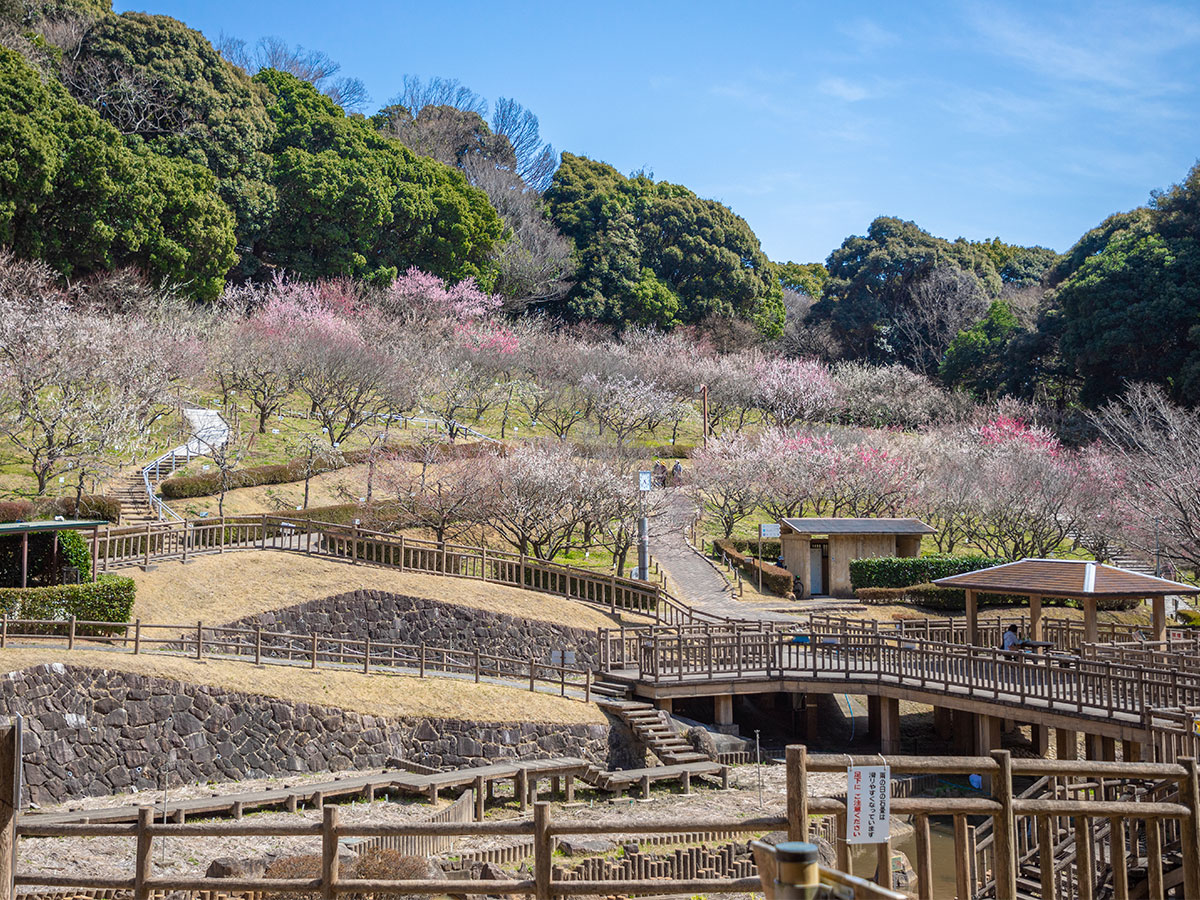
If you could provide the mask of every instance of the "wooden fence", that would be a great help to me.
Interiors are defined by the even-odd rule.
[[[613,613],[621,611],[645,615],[665,624],[682,624],[701,621],[724,622],[728,620],[691,609],[656,585],[616,575],[531,558],[525,555],[478,546],[443,543],[343,525],[264,515],[260,516],[194,519],[186,521],[99,529],[93,540],[94,567],[99,571],[171,560],[186,560],[197,555],[239,550],[282,550],[368,563],[404,571],[469,578],[547,593],[597,606]]]
[[[55,647],[68,650],[89,649],[128,653],[165,652],[197,659],[220,659],[276,665],[345,670],[371,674],[454,677],[479,683],[485,679],[551,692],[591,702],[592,670],[539,660],[531,656],[523,659],[484,652],[479,648],[450,648],[421,644],[337,638],[316,632],[295,633],[243,627],[214,626],[198,621],[193,625],[144,623],[140,620],[125,624],[77,620],[11,619],[5,616],[0,617],[0,649],[18,646]]]
[[[401,835],[379,835],[365,839],[351,846],[353,852],[360,855],[372,850],[395,850],[405,855],[429,857],[443,854],[457,843],[453,835]],[[463,823],[476,821],[476,812],[481,803],[474,788],[465,790],[457,799],[444,808],[427,817],[425,821],[432,823]]]
[[[872,889],[853,876],[850,847],[844,839],[849,809],[845,798],[810,796],[809,775],[816,773],[844,773],[849,765],[889,765],[893,774],[983,775],[989,783],[987,795],[946,798],[896,797],[891,802],[891,814],[914,817],[918,899],[935,897],[930,819],[943,816],[953,821],[956,892],[959,900],[990,896],[1003,900],[1017,898],[1021,854],[1034,847],[1043,878],[1029,893],[1058,898],[1056,823],[1068,819],[1077,845],[1077,900],[1091,900],[1108,884],[1117,900],[1123,900],[1148,887],[1150,897],[1162,897],[1162,886],[1180,880],[1188,897],[1200,896],[1200,774],[1193,759],[1170,764],[1012,759],[1008,751],[995,751],[988,757],[890,757],[810,756],[802,746],[786,750],[787,806],[775,814],[751,818],[665,818],[633,824],[622,818],[554,819],[549,804],[537,802],[532,819],[487,822],[341,823],[338,807],[325,807],[321,823],[278,823],[267,820],[184,824],[154,823],[151,808],[143,808],[135,824],[25,824],[0,815],[0,843],[33,838],[118,837],[136,841],[135,870],[120,876],[11,871],[12,854],[0,854],[0,883],[26,886],[132,891],[134,900],[147,900],[160,891],[280,892],[312,891],[327,899],[350,893],[441,893],[447,883],[433,880],[361,880],[342,876],[338,849],[343,838],[506,837],[532,841],[532,877],[455,882],[456,894],[526,894],[542,900],[558,896],[724,893],[760,891],[758,876],[705,877],[705,873],[592,872],[587,879],[573,877],[554,866],[557,839],[567,835],[605,836],[615,840],[632,833],[681,836],[703,831],[747,835],[785,829],[789,839],[834,838],[838,871],[825,870],[826,878],[860,886],[855,896],[873,896]],[[156,839],[242,836],[249,854],[255,840],[270,836],[308,836],[320,839],[321,873],[317,878],[278,879],[250,878],[214,879],[155,874],[153,859]],[[970,816],[992,819],[991,851],[973,876],[968,829]],[[892,889],[891,843],[876,844],[878,888]],[[1013,778],[1056,779],[1064,791],[1017,794]],[[1149,860],[1144,868],[1126,865],[1144,845]],[[1175,855],[1164,857],[1165,839],[1175,842]],[[837,824],[833,832],[818,825],[831,816]],[[1155,790],[1130,790],[1147,782],[1161,786]],[[1038,836],[1034,845],[1020,835]]]

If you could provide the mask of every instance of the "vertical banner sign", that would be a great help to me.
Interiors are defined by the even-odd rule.
[[[890,766],[850,766],[847,775],[847,794],[846,843],[851,844],[883,843],[890,838]]]
[[[649,492],[652,488],[652,473],[649,471],[639,471],[639,490],[643,492]]]

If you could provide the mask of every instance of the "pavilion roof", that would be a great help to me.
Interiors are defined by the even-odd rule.
[[[1100,596],[1117,597],[1143,597],[1200,593],[1198,587],[1108,565],[1082,560],[1054,559],[1024,559],[1015,562],[934,580],[933,584],[994,593],[1006,593],[1076,598]]]
[[[88,530],[110,524],[105,520],[56,519],[58,520],[41,520],[22,522],[12,522],[0,523],[0,536],[72,530]]]
[[[798,534],[854,535],[859,534],[884,534],[919,535],[935,533],[935,529],[918,519],[912,518],[784,518],[781,523],[789,530]]]

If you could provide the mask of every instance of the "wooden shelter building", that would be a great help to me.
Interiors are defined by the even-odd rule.
[[[795,592],[798,599],[817,595],[853,597],[849,567],[851,560],[875,557],[913,557],[919,555],[922,536],[936,530],[919,520],[911,518],[786,518],[780,524],[780,536],[784,566],[795,576]]]
[[[978,594],[983,593],[1022,595],[1029,597],[1031,632],[1029,639],[1040,641],[1042,637],[1042,597],[1075,599],[1082,603],[1084,612],[1085,642],[1094,643],[1098,640],[1097,599],[1149,599],[1152,604],[1152,641],[1163,641],[1166,637],[1165,597],[1200,593],[1197,587],[1095,562],[1064,559],[1025,559],[1015,562],[935,580],[935,585],[965,589],[968,643],[978,645]]]

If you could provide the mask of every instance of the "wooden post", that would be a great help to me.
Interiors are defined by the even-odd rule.
[[[805,745],[787,745],[785,753],[787,800],[788,840],[807,842],[809,838],[807,750]]]
[[[1093,900],[1095,879],[1094,856],[1094,849],[1090,824],[1090,818],[1086,816],[1075,816],[1073,820],[1075,834],[1077,883],[1076,888],[1078,900]]]
[[[591,703],[591,670],[587,669],[585,672],[585,681],[584,692],[585,692],[584,703]]]
[[[134,648],[133,652],[135,656],[140,653],[141,633],[141,625],[140,618],[135,620],[134,627]]]
[[[481,775],[477,775],[474,780],[473,788],[474,798],[474,812],[476,821],[483,821],[485,814],[485,778]]]
[[[112,553],[111,534],[111,525],[105,525],[105,547],[106,551],[103,569],[106,572],[109,568],[109,559]]]
[[[28,531],[22,533],[21,552],[21,588],[27,587],[28,581]]]
[[[971,863],[970,852],[967,830],[967,819],[965,814],[958,814],[953,817],[954,827],[954,847],[956,886],[956,897],[960,900],[969,900],[973,895],[970,884],[970,867]],[[1052,892],[1048,897],[1053,897]]]
[[[262,629],[261,625],[256,625],[255,642],[255,665],[261,665],[262,647]]]
[[[1030,622],[1030,629],[1029,636],[1031,640],[1038,641],[1043,640],[1042,612],[1042,597],[1039,595],[1029,595]]]
[[[1014,838],[1015,824],[1013,812],[1013,792],[1011,754],[1006,750],[993,750],[991,755],[1001,769],[992,779],[992,796],[1002,807],[1001,811],[993,816],[993,837],[995,852],[995,871],[996,894],[998,898],[1017,898],[1017,869],[1016,850]]]
[[[1110,847],[1109,858],[1112,874],[1114,900],[1128,900],[1127,850],[1125,828],[1125,820],[1121,817],[1114,817],[1109,820],[1110,832]]]
[[[1178,761],[1185,767],[1187,774],[1186,778],[1180,786],[1180,800],[1188,808],[1190,814],[1181,821],[1181,837],[1185,887],[1184,894],[1188,897],[1200,897],[1200,815],[1200,775],[1195,758],[1185,758]]]
[[[97,573],[98,557],[99,527],[95,526],[92,530],[92,579],[95,580]]]
[[[1151,640],[1160,642],[1166,640],[1165,598],[1162,594],[1152,597],[1152,629],[1153,635]]]
[[[1048,898],[1054,898],[1055,886],[1054,858],[1055,854],[1054,833],[1051,817],[1047,816],[1038,816],[1037,821],[1037,828],[1042,896]]]
[[[260,534],[260,549],[265,550],[266,546],[267,521],[267,517],[264,512],[261,517]]]
[[[338,820],[338,806],[331,805],[323,808],[322,833],[321,892],[322,900],[334,900],[337,896],[335,887],[339,874],[339,849],[337,832]]]
[[[311,650],[311,669],[317,669],[318,649],[318,635],[315,631],[312,633]]]
[[[0,889],[5,900],[15,897],[14,883],[16,850],[16,829],[21,792],[22,720],[18,715],[10,725],[0,728]]]
[[[152,822],[153,808],[148,806],[141,806],[138,810],[134,883],[134,900],[149,900],[151,894],[147,883],[152,877],[152,837],[148,830]]]
[[[1156,900],[1164,896],[1162,863],[1163,859],[1162,836],[1162,823],[1157,819],[1146,819],[1145,824],[1147,855],[1147,868],[1148,896]]]
[[[72,615],[69,619],[68,628],[68,650],[72,650],[74,647],[76,632],[76,616]]]
[[[364,638],[363,667],[363,675],[370,675],[369,665],[370,667],[370,640],[369,635]]]
[[[150,553],[151,531],[152,527],[150,523],[147,522],[145,536],[144,559],[144,568],[148,569],[150,561]]]
[[[203,651],[202,621],[198,621],[196,637],[196,659],[198,660],[202,659]]]
[[[1093,595],[1082,599],[1084,610],[1084,640],[1088,643],[1098,643],[1098,628],[1096,599]]]
[[[528,772],[526,768],[522,767],[518,769],[514,781],[514,792],[517,796],[519,803],[519,809],[523,812],[527,810],[529,789],[528,784]]]
[[[536,663],[534,658],[530,656],[529,667],[529,689],[531,692],[535,691],[535,669]]]
[[[977,592],[968,588],[965,592],[966,604],[966,641],[968,645],[979,646]]]
[[[545,802],[537,802],[534,807],[534,828],[535,834],[534,853],[535,895],[538,900],[551,900],[551,883],[554,839],[550,832],[550,805]]]
[[[914,821],[915,830],[917,857],[916,867],[918,883],[917,895],[920,900],[934,900],[929,820],[927,815],[918,815]]]

